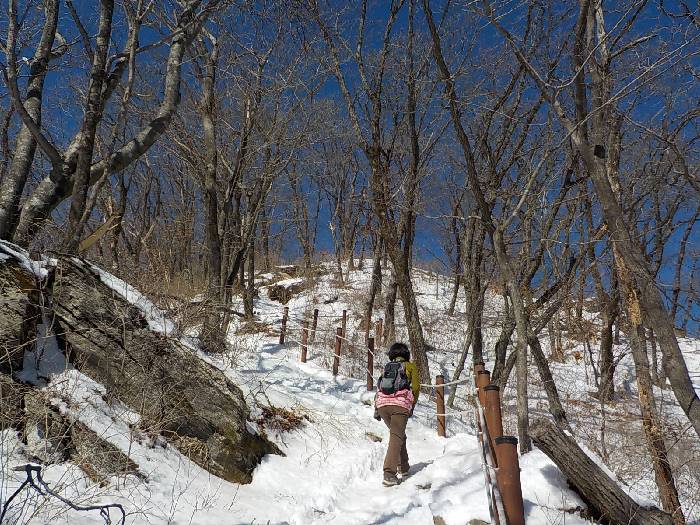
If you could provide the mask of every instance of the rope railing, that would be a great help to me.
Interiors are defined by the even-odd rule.
[[[321,343],[312,338],[312,328],[308,320],[300,321],[304,316],[291,315],[285,306],[286,313],[281,317],[280,330],[284,329],[284,340],[297,345],[301,350],[300,360],[305,363],[309,353],[329,358],[333,364],[333,375],[337,375],[338,369],[336,362],[342,356],[342,346],[338,349],[338,342],[344,343],[346,347],[355,350],[359,353],[366,353],[366,363],[359,365],[361,372],[367,376],[367,391],[374,390],[374,377],[380,367],[376,359],[384,353],[378,352],[374,347],[375,337],[368,337],[366,346],[360,346],[344,332],[339,327],[334,330],[317,328],[317,332],[321,332],[333,335]],[[466,378],[444,382],[444,378],[440,376],[441,383],[420,383],[420,389],[433,389],[437,404],[440,388],[443,392],[446,387],[469,383],[472,379]],[[462,416],[469,413],[469,411],[453,411],[447,412],[443,406],[442,410],[437,410],[433,417],[448,417],[452,418]],[[291,336],[289,328],[294,328],[301,332],[301,337],[297,338]],[[340,321],[344,316],[340,314],[334,317]],[[325,345],[334,344],[334,348],[330,349]],[[357,359],[352,366],[358,366]],[[366,329],[364,336],[370,334]],[[382,327],[375,326],[375,330]],[[282,340],[282,332],[279,336]]]
[[[503,435],[500,393],[499,387],[491,383],[490,372],[486,370],[483,361],[473,365],[476,405],[475,416],[480,444],[482,449],[482,462],[487,490],[492,521],[496,525],[525,525],[524,508],[520,480],[520,471],[517,450],[517,438]],[[495,479],[490,475],[495,471]]]
[[[445,388],[471,382],[475,385],[474,393],[475,407],[473,412],[481,451],[481,457],[491,521],[495,525],[524,525],[524,513],[517,450],[517,438],[503,435],[500,393],[499,387],[490,382],[490,373],[484,367],[484,362],[474,363],[472,377],[445,382],[443,374],[436,376],[435,383],[421,383],[419,387],[434,390],[435,394],[436,411],[433,417],[437,418],[437,431],[439,436],[446,437],[446,418],[467,415],[471,410],[447,412],[445,408]],[[317,325],[318,309],[314,310],[314,322],[310,329],[308,319],[301,322],[289,319],[289,308],[285,307],[280,329],[280,342],[284,344],[288,325],[301,328],[302,342],[290,337],[289,341],[298,344],[302,349],[301,361],[306,362],[306,352],[311,348],[316,353],[333,357],[333,376],[337,375],[343,341],[348,348],[367,352],[367,365],[363,368],[367,376],[367,391],[374,389],[375,357],[374,338],[369,336],[371,323],[366,324],[365,331],[366,347],[361,347],[347,337],[347,311],[333,317],[342,322],[342,326],[336,328],[333,337],[335,345],[332,351],[323,346],[313,340],[309,342],[309,334],[318,332],[333,333],[333,330],[319,330]]]

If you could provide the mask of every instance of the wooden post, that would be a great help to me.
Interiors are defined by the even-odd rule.
[[[367,345],[369,341],[369,337],[371,321],[371,312],[370,315],[365,321],[365,344]]]
[[[307,319],[303,323],[302,333],[301,350],[301,362],[306,364],[307,358],[307,352],[308,330],[308,325],[309,323]]]
[[[376,321],[375,326],[375,340],[377,347],[381,348],[383,345],[383,320],[384,319],[380,318]]]
[[[489,446],[493,461],[495,466],[497,466],[497,459],[495,451],[495,439],[503,435],[501,411],[499,391],[499,387],[493,384],[489,384],[483,388],[484,392],[485,404],[483,410],[489,437]]]
[[[311,342],[315,342],[317,328],[318,322],[319,311],[318,309],[314,309],[313,315],[313,319],[311,333]]]
[[[482,370],[478,372],[476,382],[477,380],[478,395],[481,406],[484,407],[486,402],[484,395],[484,387],[490,384],[490,372],[486,370]]]
[[[338,373],[340,356],[342,336],[342,328],[338,327],[336,331],[335,348],[334,358],[332,372],[335,377]]]
[[[374,337],[369,337],[368,340],[367,363],[367,391],[371,391],[374,389],[373,374],[373,368],[375,341]]]
[[[497,460],[499,465],[496,476],[498,485],[501,495],[506,516],[506,521],[508,525],[525,525],[523,501],[520,480],[520,472],[517,448],[518,439],[512,436],[501,436],[495,439]]]
[[[444,390],[444,376],[439,374],[436,378],[436,391],[437,395],[436,399],[437,411],[437,432],[440,437],[446,437],[446,422],[445,413]]]
[[[281,327],[279,339],[279,344],[281,345],[285,343],[286,328],[287,324],[288,314],[289,309],[288,307],[284,307],[284,309]]]
[[[348,327],[348,312],[347,310],[343,310],[343,319],[340,325],[341,329],[342,329],[343,333],[341,334],[344,339],[348,339],[347,325]],[[341,343],[342,345],[342,340]]]
[[[478,388],[478,380],[477,382],[479,372],[485,370],[485,364],[482,360],[478,362],[474,362],[473,365],[473,373],[475,384]]]

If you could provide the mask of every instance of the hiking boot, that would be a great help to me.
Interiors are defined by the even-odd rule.
[[[410,466],[408,464],[405,468],[403,467],[399,467],[398,470],[398,475],[402,476],[406,476],[408,475],[410,470]]]
[[[389,473],[385,473],[384,475],[383,482],[383,486],[388,487],[395,486],[399,484],[400,482],[396,475],[394,474]]]

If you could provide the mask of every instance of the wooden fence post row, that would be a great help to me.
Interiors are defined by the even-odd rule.
[[[337,376],[339,367],[340,356],[342,339],[342,328],[338,327],[336,330],[335,347],[334,357],[332,371],[333,376]]]
[[[444,382],[444,375],[436,375],[436,389],[437,397],[436,395],[437,415],[437,428],[438,436],[442,437],[446,437],[446,423],[445,410],[444,393],[445,387],[443,386]]]
[[[525,525],[524,510],[521,487],[519,460],[517,450],[517,438],[503,435],[502,412],[499,387],[490,382],[490,372],[484,368],[484,363],[474,363],[474,371],[478,402],[483,412],[485,429],[481,429],[481,423],[479,419],[480,440],[487,436],[487,443],[482,442],[482,447],[487,444],[493,465],[497,467],[496,480],[505,515],[505,525]]]
[[[285,343],[286,329],[289,309],[288,307],[284,307],[284,308],[281,327],[279,339],[279,343],[280,345]]]
[[[367,373],[366,377],[367,383],[367,391],[372,391],[374,388],[373,373],[374,361],[375,337],[369,337],[367,341]]]

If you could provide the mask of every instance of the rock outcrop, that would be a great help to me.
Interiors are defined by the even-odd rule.
[[[26,342],[31,339],[32,326],[35,325],[37,313],[34,307],[37,288],[35,276],[25,268],[20,260],[13,257],[0,249],[0,371],[11,374],[22,368],[23,355]]]
[[[199,355],[197,349],[153,329],[152,315],[107,284],[103,274],[87,262],[72,257],[60,257],[52,262],[42,303],[51,307],[50,313],[61,347],[74,367],[106,388],[106,396],[127,406],[140,416],[140,431],[155,435],[161,435],[195,462],[215,475],[232,482],[246,483],[251,481],[253,471],[266,453],[281,453],[276,446],[248,428],[248,409],[241,390],[218,369]],[[11,259],[0,244],[0,293],[3,301],[13,300],[12,309],[0,308],[0,341],[5,357],[0,373],[0,399],[3,413],[23,413],[27,428],[46,441],[47,450],[57,459],[68,450],[72,456],[89,456],[87,443],[93,442],[105,452],[110,462],[125,465],[126,471],[135,471],[137,466],[110,449],[109,444],[90,439],[89,429],[80,425],[67,432],[61,416],[35,396],[26,394],[26,387],[15,382],[10,376],[22,362],[24,334],[28,329],[29,294],[38,287],[34,277],[26,267],[26,261]],[[98,474],[109,474],[110,465],[91,465]],[[43,413],[50,425],[43,425],[32,414]],[[16,425],[15,418],[3,418],[3,424]]]
[[[200,465],[216,475],[232,482],[250,482],[253,470],[266,453],[280,453],[276,446],[247,429],[248,410],[241,390],[219,370],[196,355],[196,351],[174,339],[152,331],[142,311],[104,283],[98,274],[89,264],[74,258],[60,257],[57,263],[52,295],[54,312],[59,322],[74,365],[82,372],[105,386],[108,394],[139,413],[146,431],[162,434]]]

